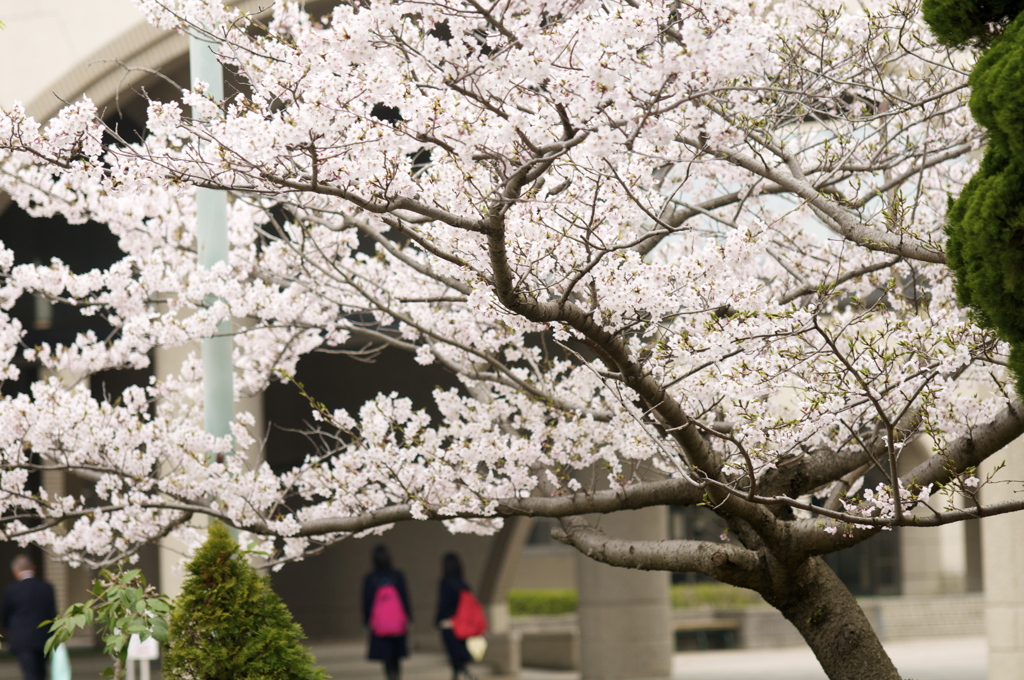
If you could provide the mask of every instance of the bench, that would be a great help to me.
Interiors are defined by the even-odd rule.
[[[734,648],[738,646],[738,635],[743,621],[739,618],[693,617],[674,617],[672,622],[675,639],[675,645],[677,652],[691,647],[685,642],[690,639],[696,641],[696,649],[705,650],[713,648]],[[719,644],[712,645],[712,640]]]

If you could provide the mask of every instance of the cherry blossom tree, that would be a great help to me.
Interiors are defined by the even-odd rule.
[[[341,3],[326,17],[311,17],[293,3],[254,18],[210,0],[135,0],[155,26],[204,36],[244,87],[224,101],[212,101],[201,81],[183,90],[180,101],[151,101],[144,140],[119,139],[102,125],[92,101],[72,103],[44,127],[16,107],[0,119],[0,184],[28,212],[107,224],[126,255],[107,270],[76,274],[61,262],[15,266],[12,251],[0,250],[2,378],[16,379],[15,356],[39,363],[51,376],[0,402],[1,537],[36,543],[72,562],[107,563],[171,532],[189,536],[188,518],[207,514],[250,534],[287,561],[334,541],[406,520],[444,520],[453,531],[491,532],[513,514],[562,518],[557,538],[597,560],[628,568],[694,571],[758,592],[798,628],[831,678],[899,678],[854,598],[821,558],[898,526],[931,526],[1020,509],[1024,501],[982,506],[979,465],[1024,431],[1024,415],[1006,368],[1007,346],[958,307],[943,250],[946,205],[973,173],[982,138],[965,105],[971,52],[952,52],[933,41],[913,0],[809,3],[766,0],[457,0]],[[294,377],[299,360],[311,352],[393,347],[458,375],[461,389],[434,391],[436,418],[399,394],[379,394],[356,412],[329,409],[310,394],[312,444],[304,463],[280,475],[233,452],[251,444],[244,414],[226,439],[202,431],[199,363],[102,401],[92,398],[80,379],[110,368],[148,368],[154,351],[208,336],[233,319],[236,393],[240,398]],[[729,541],[635,541],[605,536],[581,515],[659,505],[703,505],[729,526]],[[29,293],[103,317],[117,332],[105,339],[85,333],[69,346],[21,347],[22,328],[8,310]],[[230,260],[208,271],[196,263],[195,188],[229,192]],[[35,490],[28,476],[39,469],[64,470],[92,484],[90,500]],[[907,463],[913,446],[934,451],[923,463]],[[864,489],[870,471],[886,481]]]

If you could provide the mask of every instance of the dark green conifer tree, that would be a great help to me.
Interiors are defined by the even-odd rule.
[[[975,319],[982,325],[996,329],[1002,339],[1011,345],[1009,365],[1015,375],[1018,395],[1024,396],[1024,12],[1024,0],[924,0],[924,17],[941,42],[951,46],[976,45],[984,49],[969,79],[971,87],[970,109],[976,121],[987,129],[986,151],[980,168],[947,211],[947,261],[956,274],[958,300],[975,311]]]
[[[1024,0],[924,0],[922,7],[924,18],[941,43],[947,45],[957,47],[973,43],[984,46],[993,38],[1000,33],[1007,23],[1024,9]]]
[[[294,622],[287,608],[262,577],[251,567],[224,525],[216,523],[209,528],[209,537],[187,568],[189,575],[172,609],[168,646],[162,668],[163,677],[173,680],[324,680],[325,674],[302,643],[304,636],[300,626]]]

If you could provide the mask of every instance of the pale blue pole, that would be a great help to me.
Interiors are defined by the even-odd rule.
[[[217,335],[203,340],[202,348],[204,399],[204,418],[206,431],[218,437],[229,435],[234,412],[231,324],[229,319],[218,324]],[[198,234],[198,255],[200,265],[207,269],[228,258],[227,215],[227,194],[223,191],[198,188],[196,195]],[[192,37],[190,41],[190,68],[192,81],[199,79],[209,84],[208,95],[216,101],[223,101],[223,70],[214,53],[216,44]]]

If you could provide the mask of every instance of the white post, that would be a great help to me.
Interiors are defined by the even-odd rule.
[[[142,642],[137,634],[133,634],[130,639],[126,661],[127,680],[135,680],[135,666],[137,661],[141,670],[141,680],[151,680],[151,662],[159,658],[159,645],[155,638],[149,638]]]

